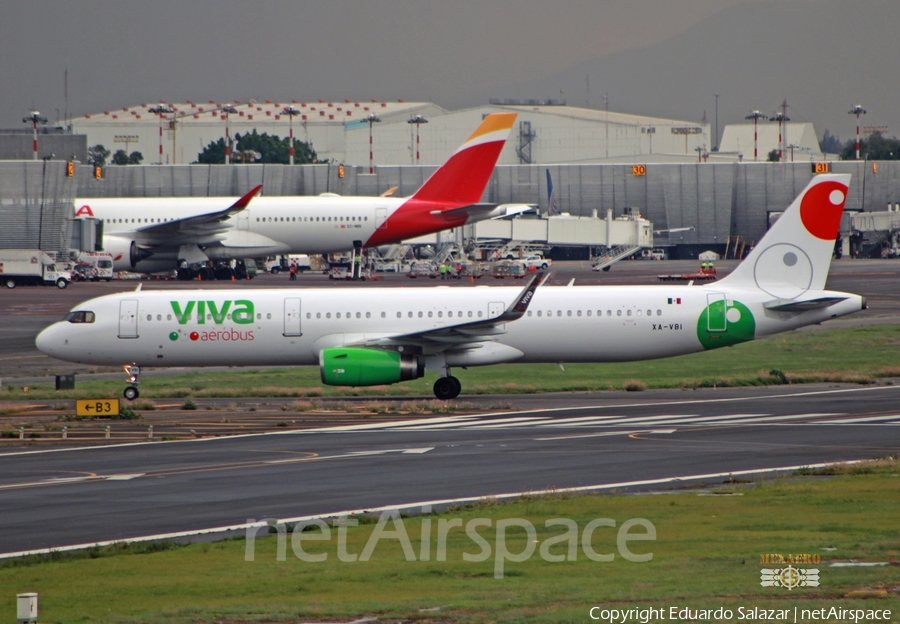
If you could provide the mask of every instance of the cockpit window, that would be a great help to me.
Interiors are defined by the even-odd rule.
[[[72,311],[62,320],[72,323],[94,323],[95,319],[95,314],[91,311]]]

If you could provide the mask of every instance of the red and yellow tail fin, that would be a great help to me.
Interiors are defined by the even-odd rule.
[[[465,205],[479,202],[508,136],[516,119],[516,113],[494,113],[487,116],[467,140],[423,185],[412,197],[417,200],[425,202],[437,202],[449,205]]]

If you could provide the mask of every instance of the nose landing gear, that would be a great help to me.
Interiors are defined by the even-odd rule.
[[[137,387],[139,381],[140,367],[136,365],[126,365],[124,367],[125,371],[128,376],[128,380],[130,384],[123,392],[124,399],[131,401],[139,397],[139,391]]]

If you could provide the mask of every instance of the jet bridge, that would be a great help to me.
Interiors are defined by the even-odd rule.
[[[841,229],[842,253],[854,257],[900,257],[900,204],[888,205],[887,211],[860,212],[849,214],[849,219]]]
[[[595,268],[602,268],[643,248],[653,248],[653,227],[651,222],[641,217],[639,213],[629,214],[616,218],[612,218],[612,211],[608,210],[605,218],[576,216],[567,213],[546,217],[523,216],[510,219],[480,221],[474,224],[474,238],[479,246],[490,241],[519,241],[548,246],[589,246],[595,256]]]

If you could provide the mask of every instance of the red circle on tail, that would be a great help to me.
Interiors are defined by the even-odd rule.
[[[800,217],[806,229],[814,236],[823,240],[835,240],[837,236],[844,205],[846,200],[848,187],[836,181],[824,181],[810,188],[802,199],[800,207]]]

